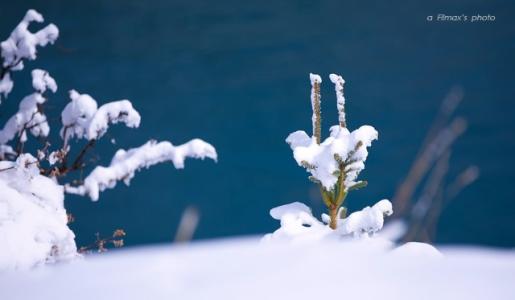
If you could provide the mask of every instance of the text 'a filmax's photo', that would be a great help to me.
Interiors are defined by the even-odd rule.
[[[429,22],[446,22],[479,23],[490,23],[496,21],[496,16],[489,14],[478,14],[470,15],[462,14],[452,15],[441,13],[434,15],[428,15],[425,19]]]

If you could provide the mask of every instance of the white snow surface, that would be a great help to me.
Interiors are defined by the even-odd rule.
[[[0,271],[12,269],[26,269],[47,263],[70,260],[77,257],[73,232],[67,227],[67,217],[63,202],[64,198],[63,188],[47,177],[39,175],[39,169],[36,163],[36,158],[29,154],[21,154],[15,162],[5,161],[0,161],[0,203]]]
[[[135,172],[143,168],[147,168],[158,163],[170,161],[174,164],[175,168],[180,169],[184,168],[184,162],[187,157],[203,159],[207,157],[217,161],[217,154],[214,147],[200,139],[194,139],[184,144],[176,146],[167,141],[157,142],[152,140],[139,147],[128,150],[128,151],[121,149],[117,151],[108,167],[99,166],[94,169],[86,178],[83,185],[76,187],[66,186],[66,192],[81,195],[88,195],[92,200],[97,201],[99,197],[99,192],[109,188],[114,188],[118,180],[123,180],[125,184],[129,185],[130,181],[134,176]]]
[[[330,136],[319,145],[314,138],[310,138],[305,131],[298,131],[294,132],[287,137],[286,141],[290,146],[293,151],[294,157],[299,166],[305,166],[305,163],[314,168],[307,168],[308,172],[323,185],[326,190],[332,190],[338,179],[338,175],[334,174],[340,169],[338,163],[335,159],[335,153],[344,159],[348,158],[354,162],[348,166],[351,171],[347,173],[345,180],[346,187],[349,188],[356,184],[356,180],[359,174],[365,167],[364,163],[368,155],[367,147],[370,147],[372,141],[378,139],[378,133],[372,126],[364,125],[350,133],[348,129],[335,125],[330,128]],[[354,152],[356,146],[360,141],[363,145]],[[351,158],[349,154],[353,154]]]
[[[423,300],[490,299],[502,300],[512,299],[515,292],[515,252],[472,248],[442,248],[443,257],[430,246],[416,243],[412,243],[396,248],[377,239],[347,242],[328,241],[304,244],[260,244],[257,238],[248,238],[195,243],[177,246],[160,246],[114,251],[92,256],[67,264],[30,271],[0,273],[0,288],[3,298],[12,300],[25,299],[124,299],[179,299],[183,300],[194,299],[243,299],[247,300],[280,299],[311,300],[315,299],[406,300],[419,299]]]

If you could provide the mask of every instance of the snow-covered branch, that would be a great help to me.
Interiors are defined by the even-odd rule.
[[[47,101],[43,94],[47,89],[56,92],[57,86],[54,79],[46,71],[38,69],[32,70],[32,81],[35,92],[27,96],[20,102],[18,112],[9,119],[0,132],[0,145],[4,145],[13,139],[17,136],[23,144],[27,139],[27,130],[36,137],[47,137],[50,129],[47,122],[46,117],[41,110],[40,106]]]
[[[294,157],[299,166],[307,167],[307,171],[311,173],[313,179],[318,182],[328,191],[334,190],[341,173],[345,171],[345,184],[346,190],[356,184],[355,180],[359,174],[365,167],[364,163],[368,155],[367,147],[370,147],[372,141],[378,138],[378,133],[373,127],[368,125],[362,126],[358,129],[351,132],[346,128],[345,121],[343,89],[344,80],[341,76],[331,73],[330,78],[335,84],[337,99],[337,106],[339,114],[339,125],[332,126],[330,129],[330,136],[322,142],[317,143],[315,137],[309,137],[307,133],[303,131],[298,131],[294,132],[287,137],[286,141],[293,150]],[[319,89],[314,87],[321,82],[320,76],[314,74],[310,74],[312,89],[312,98],[313,115],[312,120],[315,128],[317,117],[320,113],[316,113],[317,107],[316,103],[320,100]],[[314,130],[314,135],[317,131],[318,130]]]
[[[0,43],[1,53],[3,60],[0,76],[0,92],[5,98],[11,92],[13,85],[9,71],[16,71],[24,69],[23,59],[34,60],[37,54],[36,46],[45,46],[49,43],[52,44],[59,37],[59,30],[54,24],[50,24],[34,33],[30,32],[28,29],[29,24],[32,22],[42,23],[44,20],[43,16],[33,9],[27,11],[25,16],[12,32],[8,39]]]
[[[335,74],[330,74],[330,79],[335,85],[335,89],[337,100],[337,107],[339,119],[339,123],[341,127],[346,127],[346,120],[344,106],[345,106],[344,89],[344,85],[345,81],[342,77],[342,76]]]
[[[62,138],[67,142],[70,137],[84,138],[90,140],[101,138],[106,132],[110,123],[115,124],[119,122],[123,122],[129,127],[139,127],[141,119],[140,115],[133,107],[130,101],[126,100],[122,100],[110,102],[98,107],[97,103],[89,94],[81,94],[74,90],[70,90],[70,96],[71,102],[67,104],[61,115],[63,126],[61,133]]]
[[[320,144],[321,138],[321,100],[320,85],[322,81],[321,77],[316,74],[310,73],[310,79],[312,88],[311,89],[311,102],[313,114],[312,115],[312,120],[313,136],[318,144]]]
[[[199,139],[195,139],[181,145],[175,146],[166,141],[162,142],[150,141],[139,147],[131,149],[127,151],[121,149],[117,151],[108,167],[98,166],[88,175],[81,186],[75,187],[67,185],[65,191],[72,194],[87,195],[94,201],[98,200],[99,196],[99,192],[109,188],[114,188],[118,180],[123,180],[125,184],[129,185],[130,181],[134,176],[136,171],[162,162],[171,161],[177,169],[184,168],[184,162],[186,158],[210,158],[217,161],[217,154],[215,148],[211,145]]]

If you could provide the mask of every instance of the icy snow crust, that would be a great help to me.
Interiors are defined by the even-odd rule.
[[[404,300],[423,299],[432,300],[481,299],[512,300],[515,293],[515,253],[480,249],[443,249],[444,257],[435,254],[431,248],[414,243],[395,248],[379,239],[369,239],[358,242],[335,242],[329,241],[296,245],[286,244],[261,244],[255,239],[236,240],[196,243],[186,246],[165,246],[124,250],[89,257],[71,264],[32,271],[0,274],[0,286],[3,298],[12,300],[25,299],[112,299],[179,299],[183,300],[214,299],[243,299],[248,300],[279,299],[311,300],[316,299]]]

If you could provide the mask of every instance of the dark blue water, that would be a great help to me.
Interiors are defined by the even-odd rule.
[[[373,125],[380,131],[380,140],[373,145],[363,177],[370,182],[367,188],[350,194],[348,201],[351,211],[393,195],[397,185],[406,173],[443,98],[452,86],[461,85],[465,92],[465,99],[457,112],[468,119],[471,128],[454,146],[450,178],[469,165],[476,164],[482,170],[480,179],[454,199],[441,217],[436,241],[440,243],[473,243],[515,247],[515,118],[515,75],[515,5],[509,1],[436,1],[430,3],[411,1],[299,1],[292,2],[236,1],[66,1],[7,1],[0,4],[0,36],[4,39],[29,8],[35,8],[60,28],[61,34],[57,44],[42,50],[37,61],[27,64],[29,68],[46,68],[58,81],[59,91],[49,102],[48,113],[56,117],[67,102],[67,91],[72,88],[91,95],[100,102],[129,98],[144,118],[138,130],[115,127],[95,151],[101,164],[108,164],[116,148],[140,145],[150,138],[181,143],[193,137],[200,137],[214,144],[219,152],[219,162],[187,160],[186,170],[175,170],[169,163],[140,172],[129,188],[121,184],[103,193],[96,204],[85,198],[68,196],[66,206],[76,219],[72,226],[80,246],[89,243],[97,231],[107,234],[120,226],[127,231],[126,245],[171,241],[182,212],[190,204],[197,206],[202,216],[195,239],[270,232],[279,225],[267,215],[273,206],[295,201],[307,202],[321,213],[323,207],[305,172],[296,165],[284,138],[296,129],[310,130],[309,71],[326,75],[336,71],[345,77],[349,126],[353,128],[365,123]],[[437,13],[456,14],[492,14],[497,20],[487,23],[428,23],[426,17]],[[28,73],[17,72],[14,92],[2,105],[0,117],[3,123],[15,109],[19,99],[28,92]],[[325,130],[336,121],[333,85],[327,79],[322,87]],[[117,145],[109,144],[110,137],[116,137]]]

